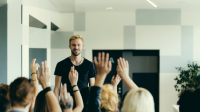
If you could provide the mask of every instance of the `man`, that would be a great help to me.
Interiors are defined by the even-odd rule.
[[[84,42],[83,38],[79,35],[75,35],[69,38],[69,47],[71,50],[71,56],[57,63],[57,64],[54,75],[56,75],[55,78],[55,83],[54,94],[56,95],[57,99],[59,98],[59,94],[61,82],[62,82],[62,84],[66,83],[67,85],[67,92],[68,90],[73,97],[73,87],[77,86],[75,85],[71,85],[68,77],[71,67],[74,66],[78,73],[78,83],[77,85],[80,90],[84,88],[84,87],[88,87],[88,82],[90,86],[90,87],[94,85],[95,81],[95,79],[96,71],[93,63],[81,56],[82,49],[84,48]]]

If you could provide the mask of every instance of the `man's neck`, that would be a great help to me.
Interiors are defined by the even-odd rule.
[[[80,62],[81,60],[81,54],[77,56],[74,56],[72,53],[70,59],[72,60],[70,61]]]

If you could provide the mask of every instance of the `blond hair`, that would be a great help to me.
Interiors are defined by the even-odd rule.
[[[83,40],[82,36],[78,35],[74,35],[72,36],[71,36],[69,40],[69,44],[71,44],[71,41],[77,39],[81,39],[82,41],[83,42],[84,42],[84,38]]]
[[[121,110],[123,112],[155,112],[154,107],[154,101],[152,96],[150,92],[147,90],[143,88],[138,88],[140,89],[133,89],[129,91],[125,98],[124,103],[123,101],[123,106]]]
[[[101,110],[103,110],[107,112],[108,111],[114,111],[115,107],[119,102],[118,94],[113,90],[113,86],[110,84],[105,84],[107,85],[103,85],[102,89],[101,100]]]

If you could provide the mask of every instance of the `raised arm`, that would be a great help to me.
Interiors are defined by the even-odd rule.
[[[120,57],[117,61],[118,63],[117,68],[117,72],[122,79],[123,81],[129,89],[129,90],[132,89],[137,89],[138,87],[129,76],[129,66],[128,61],[123,58]]]
[[[54,93],[57,99],[58,101],[59,99],[60,89],[61,85],[61,81],[62,77],[57,75],[55,77],[55,82]]]
[[[38,68],[41,66],[37,63],[35,63],[36,59],[33,59],[31,65],[32,80],[33,82],[35,94],[32,102],[31,103],[31,107],[30,105],[29,111],[33,109],[35,105],[35,100],[39,92],[38,77],[39,73]]]
[[[89,112],[100,112],[101,102],[100,103],[101,93],[101,87],[103,86],[105,79],[107,75],[111,70],[112,66],[110,61],[109,60],[109,55],[107,52],[106,57],[105,59],[105,53],[103,52],[101,57],[101,53],[98,54],[98,62],[97,63],[97,59],[95,56],[94,58],[94,62],[96,66],[97,72],[97,74],[94,86],[92,87],[91,87],[90,91],[90,95],[88,108]]]
[[[121,80],[121,77],[117,74],[115,78],[113,74],[113,76],[111,80],[111,83],[113,86],[114,91],[117,93],[117,86]]]
[[[82,111],[84,106],[83,103],[82,97],[80,93],[79,89],[77,85],[78,79],[78,73],[75,69],[74,71],[74,66],[72,66],[69,74],[69,78],[71,85],[73,89],[73,94],[74,92],[76,106],[74,110],[72,111],[75,112],[81,112]]]
[[[41,65],[41,72],[38,78],[41,84],[43,89],[47,89],[50,88],[50,79],[51,75],[49,71],[49,69],[47,65],[47,64],[46,60],[45,62],[42,62]],[[45,95],[47,101],[47,105],[50,112],[62,112],[58,101],[55,96],[53,92],[54,91],[48,90],[46,94]]]

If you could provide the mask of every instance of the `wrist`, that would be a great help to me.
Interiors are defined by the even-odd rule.
[[[76,83],[71,83],[71,85],[72,87],[78,84]]]
[[[50,87],[50,85],[48,84],[41,84],[43,89],[44,89],[48,87]]]

